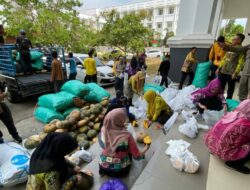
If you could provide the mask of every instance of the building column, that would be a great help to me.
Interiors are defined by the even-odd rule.
[[[198,48],[197,55],[199,62],[202,62],[206,60],[208,56],[208,51],[211,45],[214,41],[216,37],[221,16],[221,12],[223,0],[187,0],[182,0],[180,3],[179,10],[178,23],[177,28],[176,35],[168,40],[168,44],[170,48],[171,59],[171,63],[174,67],[172,65],[170,72],[170,78],[174,81],[179,82],[181,73],[181,67],[187,54],[190,50],[191,47],[195,46]]]

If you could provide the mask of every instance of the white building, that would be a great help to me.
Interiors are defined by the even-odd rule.
[[[87,15],[92,16],[98,19],[99,21],[99,28],[100,30],[104,22],[103,18],[99,14],[105,11],[107,11],[116,10],[118,13],[120,17],[122,17],[127,14],[133,12],[137,12],[141,10],[145,10],[148,11],[151,16],[151,18],[149,19],[145,19],[143,22],[144,26],[150,27],[161,34],[161,38],[165,38],[164,37],[167,31],[172,31],[176,33],[178,17],[180,0],[153,0],[149,1],[146,1],[137,3],[129,4],[118,6],[111,7],[100,9],[80,10],[80,13]]]

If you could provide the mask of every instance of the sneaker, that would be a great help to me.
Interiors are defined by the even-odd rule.
[[[4,143],[4,139],[1,137],[0,138],[0,144],[3,144]]]
[[[229,162],[225,162],[225,166],[230,169],[234,170],[243,174],[250,174],[250,169],[247,167],[243,165],[240,165]]]
[[[17,135],[18,136],[14,136],[13,139],[19,143],[23,142],[22,141],[22,138],[21,137]]]

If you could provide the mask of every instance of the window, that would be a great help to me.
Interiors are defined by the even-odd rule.
[[[175,10],[175,8],[174,7],[170,7],[168,10],[169,15],[170,14],[174,14]]]
[[[161,9],[158,9],[158,15],[163,15],[163,8],[159,8]]]
[[[171,30],[172,30],[173,22],[169,21],[170,22],[166,22],[168,23],[166,24],[168,29]]]
[[[151,18],[153,15],[153,10],[151,9],[147,11],[149,12],[148,13]]]
[[[162,23],[157,23],[157,28],[160,29],[162,28]]]

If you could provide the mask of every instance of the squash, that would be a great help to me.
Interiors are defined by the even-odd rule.
[[[136,138],[137,142],[142,143],[143,143],[144,138],[148,135],[144,132],[140,131],[139,130],[136,134]]]
[[[39,134],[39,137],[41,141],[45,139],[45,137],[49,134],[42,132]]]
[[[70,117],[72,116],[68,117],[67,119],[72,125],[77,123],[79,121],[74,117]]]
[[[101,105],[105,107],[109,104],[109,100],[106,99],[106,100],[101,101]]]
[[[73,138],[76,140],[77,136],[77,133],[73,132],[69,132],[68,134]]]
[[[94,123],[98,123],[100,121],[98,117],[96,119],[95,117]]]
[[[92,129],[90,129],[87,134],[87,137],[90,139],[92,139],[96,137],[97,135],[98,134],[96,130]]]
[[[144,128],[148,129],[149,127],[149,121],[148,120],[144,120],[143,123]]]
[[[100,122],[101,121],[104,119],[104,115],[102,114],[101,113],[98,117]]]
[[[88,126],[84,126],[78,129],[79,134],[80,133],[87,133],[89,129],[89,127]]]
[[[81,107],[80,112],[85,110],[89,110],[90,108],[90,106],[86,106],[82,108]]]
[[[76,139],[78,143],[79,142],[85,140],[89,139],[88,138],[88,136],[86,134],[82,133],[83,134],[78,134]]]
[[[95,115],[93,114],[91,115],[90,115],[89,119],[92,121],[96,120],[95,119]]]
[[[90,110],[85,110],[81,111],[81,119],[84,115],[84,117],[89,117],[91,114]]]
[[[100,123],[96,123],[93,128],[95,130],[99,132],[100,130]]]
[[[138,124],[136,120],[135,119],[132,123],[133,128],[134,127],[138,127]]]
[[[91,129],[92,128],[94,127],[94,123],[93,122],[89,122],[88,125]]]
[[[150,136],[148,135],[144,137],[143,142],[144,144],[149,145],[150,145],[152,141]]]
[[[65,121],[59,121],[56,123],[56,127],[59,129],[67,129],[71,127],[71,126],[75,124],[73,123],[68,120],[63,120]]]
[[[68,130],[66,129],[56,129],[55,132],[60,133],[68,132]]]
[[[57,119],[52,120],[49,124],[56,124],[56,122],[61,121]]]
[[[88,124],[88,120],[84,119],[85,120],[81,120],[77,123],[77,127],[80,128]]]
[[[81,140],[83,141],[79,141],[78,144],[81,148],[82,147],[85,151],[86,150],[90,148],[90,142],[87,140]]]
[[[30,136],[29,139],[28,137],[24,143],[24,147],[28,149],[32,149],[36,148],[40,145],[41,141],[39,135],[32,135],[34,136]]]
[[[53,132],[57,129],[56,125],[52,124],[48,124],[46,125],[45,125],[43,130],[45,133],[49,133]]]
[[[86,102],[80,98],[74,98],[73,100],[73,104],[77,107],[81,108],[82,107],[86,104]]]
[[[75,118],[76,121],[79,121],[81,118],[81,112],[77,110],[73,110],[70,114],[70,118],[71,117]]]

